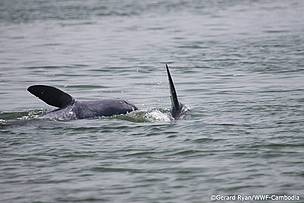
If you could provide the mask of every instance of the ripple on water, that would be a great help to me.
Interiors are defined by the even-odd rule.
[[[25,3],[21,1],[1,0],[0,5],[0,59],[0,109],[0,202],[90,202],[209,202],[211,194],[303,194],[303,171],[303,71],[303,15],[304,1],[299,0],[289,1],[163,1],[83,1],[77,0],[65,1],[29,0]],[[23,87],[39,83],[47,84],[70,90],[72,95],[87,99],[110,97],[134,100],[141,110],[130,114],[111,117],[65,121],[49,120],[36,118],[46,111],[43,103],[27,94]],[[182,103],[191,106],[190,118],[175,121],[171,120],[169,106],[169,91],[164,66],[165,62],[170,64],[177,92]]]

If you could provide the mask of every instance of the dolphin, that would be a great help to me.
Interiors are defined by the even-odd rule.
[[[75,99],[70,95],[54,87],[45,85],[34,85],[27,88],[28,91],[32,94],[51,106],[57,107],[58,108],[47,113],[43,118],[48,118],[64,120],[70,120],[90,118],[119,115],[128,113],[139,109],[136,106],[124,100],[118,99],[106,99],[94,101],[79,101]],[[177,95],[171,75],[169,69],[168,65],[166,63],[166,68],[169,82],[171,102],[171,114],[174,119],[178,119],[182,113],[184,105],[178,101]]]
[[[166,63],[165,67],[166,66],[167,73],[169,84],[170,91],[171,105],[171,115],[174,119],[178,119],[189,109],[186,109],[185,105],[179,102],[175,88],[173,80],[170,73],[168,65]]]

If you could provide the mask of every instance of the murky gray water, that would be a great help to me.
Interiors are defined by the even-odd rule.
[[[209,202],[212,194],[270,194],[303,195],[304,181],[304,95],[304,1],[181,1],[177,0],[163,1],[99,1],[95,0],[85,1],[33,1],[1,0],[0,8],[0,202]],[[91,100],[103,98],[123,98],[137,105],[144,112],[136,117],[129,116],[69,121],[68,122],[36,119],[41,113],[52,108],[28,93],[25,88],[34,84],[54,85],[79,99]],[[164,67],[164,63],[169,63],[181,102],[192,108],[187,119],[170,122],[157,114],[158,110],[167,111],[170,107],[168,84]]]

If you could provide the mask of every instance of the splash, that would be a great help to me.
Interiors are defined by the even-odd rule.
[[[152,109],[150,110],[142,110],[134,111],[124,115],[117,115],[110,118],[114,119],[118,119],[125,120],[132,122],[136,122],[138,123],[145,122],[170,122],[172,119],[170,112],[164,112],[163,110],[159,109]]]
[[[127,120],[133,122],[171,122],[175,120],[172,116],[170,110],[168,109],[152,109],[148,110],[140,110],[132,112],[129,113],[125,115],[121,115],[113,116],[112,118],[116,119]],[[181,114],[182,115],[178,118],[181,119],[185,119],[189,118],[189,114],[188,113],[190,110],[190,108],[186,106],[183,106]]]
[[[27,121],[37,119],[43,114],[44,110],[30,110],[32,111],[16,112],[0,112],[0,128],[4,128],[8,126],[12,126],[17,124],[23,121]]]
[[[165,122],[169,122],[173,120],[173,118],[169,112],[163,112],[157,109],[154,109],[154,110],[146,112],[144,116],[145,118],[146,119],[151,122],[155,122],[160,121]]]

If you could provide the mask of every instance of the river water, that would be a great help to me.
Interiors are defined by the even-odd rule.
[[[298,0],[258,1],[209,1],[155,0],[151,1],[129,0],[118,1],[76,0],[67,1],[27,0],[1,0],[0,5],[0,202],[210,202],[212,195],[257,194],[300,195],[303,202],[304,174],[304,16],[304,1]],[[28,93],[25,88],[36,83],[55,86],[81,100],[93,100],[105,98],[123,98],[139,107],[140,111],[135,115],[68,121],[45,120],[39,118],[43,112],[54,109]],[[171,121],[164,116],[170,109],[169,89],[164,64],[169,63],[180,101],[191,110],[183,120]]]

